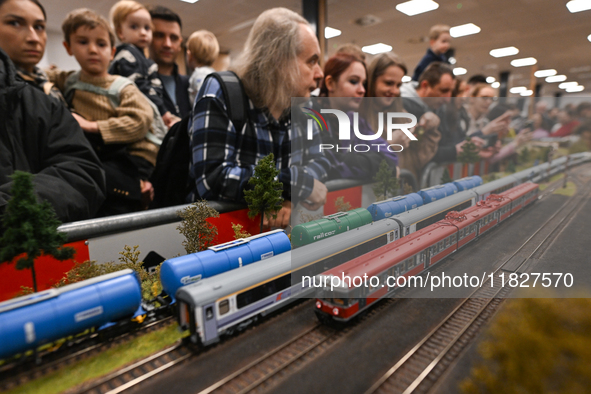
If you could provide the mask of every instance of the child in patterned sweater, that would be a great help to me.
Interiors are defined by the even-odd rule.
[[[108,70],[110,74],[125,76],[134,82],[138,87],[157,107],[166,127],[170,127],[174,123],[175,117],[166,108],[163,101],[163,87],[158,75],[158,66],[153,60],[146,58],[144,52],[152,42],[152,23],[150,15],[145,6],[133,0],[123,0],[116,3],[110,10],[110,17],[116,36],[121,43],[116,48],[115,56]]]

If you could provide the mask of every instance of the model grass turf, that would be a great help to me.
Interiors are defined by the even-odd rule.
[[[177,324],[173,324],[160,330],[154,331],[114,347],[102,353],[30,382],[4,393],[7,394],[49,394],[60,393],[71,388],[108,374],[129,364],[146,357],[172,345],[189,332],[179,333]]]
[[[554,194],[562,195],[571,197],[571,196],[575,195],[577,190],[576,185],[572,182],[567,182],[566,188],[560,187],[554,190],[553,193]]]

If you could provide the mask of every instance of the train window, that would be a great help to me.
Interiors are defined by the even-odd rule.
[[[291,275],[289,274],[258,286],[237,295],[237,306],[239,309],[258,301],[268,296],[279,292],[291,286]]]
[[[206,308],[206,320],[211,320],[213,317],[213,307],[211,306]]]
[[[456,241],[456,234],[452,234],[451,239],[451,243],[455,243]]]
[[[229,310],[229,300],[227,299],[220,302],[218,308],[220,316],[226,314]]]

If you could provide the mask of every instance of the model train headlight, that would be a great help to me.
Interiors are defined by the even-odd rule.
[[[335,316],[336,316],[340,313],[339,312],[338,308],[333,308],[333,309],[332,311]]]
[[[316,307],[319,309],[321,309],[322,305],[323,304],[319,301],[316,302]]]

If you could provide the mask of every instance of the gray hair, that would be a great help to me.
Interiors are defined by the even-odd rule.
[[[280,108],[286,110],[291,106],[291,97],[300,79],[300,73],[297,61],[297,57],[302,50],[299,29],[300,24],[309,25],[305,19],[296,13],[285,8],[273,8],[262,13],[256,20],[248,36],[243,52],[237,60],[234,69],[242,81],[247,94],[256,107],[272,109]]]

